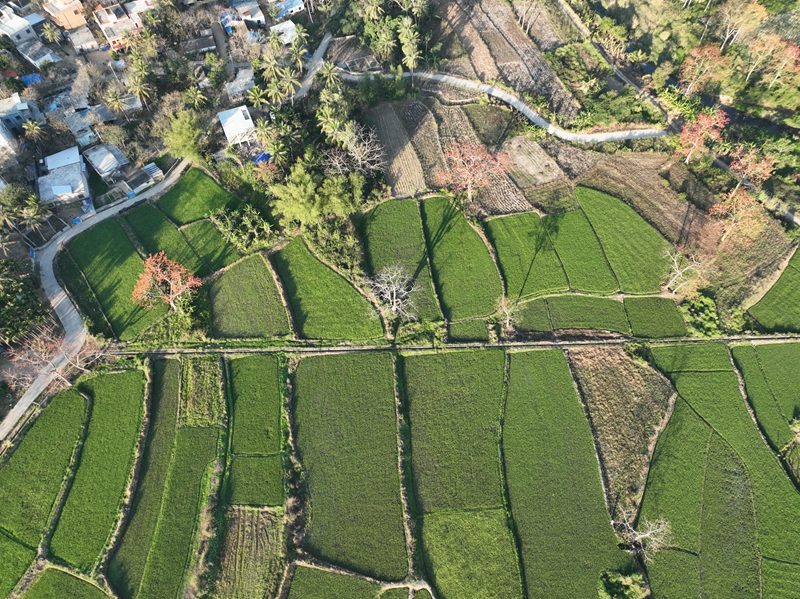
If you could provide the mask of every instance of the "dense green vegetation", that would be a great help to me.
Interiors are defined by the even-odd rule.
[[[606,257],[615,275],[622,293],[658,293],[668,271],[668,258],[664,255],[669,243],[651,226],[629,206],[616,198],[595,190],[577,186],[575,190],[576,198],[590,222],[602,245]]]
[[[198,357],[187,357],[183,360],[181,394],[180,424],[190,426],[211,426],[220,423],[225,411],[225,405],[222,389],[222,370],[219,356],[210,355]]]
[[[469,224],[462,213],[447,198],[434,198],[421,202],[423,222],[430,258],[434,281],[445,317],[451,320],[485,316],[493,313],[502,294],[502,285],[489,252],[480,236]]]
[[[672,299],[661,297],[625,297],[624,305],[634,337],[656,338],[681,337],[687,335],[687,329],[682,316],[675,303]]]
[[[606,330],[630,335],[630,328],[623,303],[613,299],[576,295],[553,296],[547,300],[548,309],[553,329],[587,329]]]
[[[233,245],[228,244],[212,223],[207,220],[200,220],[182,228],[181,232],[197,255],[208,265],[210,272],[215,272],[233,263],[240,257]]]
[[[298,566],[295,571],[292,580],[288,599],[374,599],[380,588],[377,584],[354,577],[345,576],[313,568]]]
[[[35,551],[12,540],[0,532],[0,595],[7,596],[27,570],[36,557]]]
[[[307,540],[308,550],[326,560],[386,580],[400,580],[408,574],[398,467],[397,430],[393,364],[388,354],[349,354],[310,357],[299,363],[294,380],[296,440],[299,455],[306,473],[313,517]]]
[[[575,291],[580,291],[610,294],[618,290],[618,285],[595,234],[584,213],[580,209],[563,214],[545,216],[543,224],[567,275],[569,287]]]
[[[143,270],[143,263],[120,225],[113,219],[108,219],[93,227],[78,237],[69,244],[69,252],[85,275],[116,335],[124,341],[133,339],[163,316],[166,312],[166,305],[148,311],[133,303],[131,296],[138,277]]]
[[[444,599],[475,598],[522,599],[523,595],[518,561],[513,537],[507,525],[505,512],[499,508],[494,510],[442,512],[424,515],[421,526],[423,551],[431,582],[439,592],[438,596]]]
[[[700,597],[700,575],[699,556],[676,549],[668,549],[659,552],[655,555],[652,562],[647,569],[651,587],[657,596],[666,599],[680,599]]]
[[[48,568],[39,576],[25,595],[25,599],[59,599],[67,597],[71,599],[108,599],[108,597],[101,589],[62,570]]]
[[[418,509],[423,513],[452,509],[502,507],[502,493],[498,460],[497,460],[503,392],[505,354],[498,350],[473,351],[403,357],[403,372],[411,435],[413,480]]]
[[[631,564],[629,555],[618,549],[605,504],[592,434],[576,393],[572,377],[563,353],[557,350],[511,353],[510,377],[503,433],[503,448],[510,505],[516,528],[528,597],[595,597],[599,575],[606,569],[623,569]]]
[[[364,216],[362,222],[365,240],[365,249],[370,271],[373,275],[385,268],[400,265],[408,275],[412,275],[418,288],[415,300],[418,316],[422,320],[441,320],[441,315],[434,289],[430,271],[418,205],[415,201],[404,201],[395,200],[382,203]]]
[[[656,367],[665,372],[694,371],[730,371],[731,367],[730,360],[726,346],[721,343],[698,343],[694,344],[655,346],[650,350]]]
[[[109,563],[108,576],[113,588],[125,599],[134,599],[142,579],[159,518],[174,447],[179,404],[180,362],[175,359],[156,361],[153,366],[153,387],[150,410],[150,424],[137,486],[127,524],[117,550]]]
[[[48,522],[55,501],[59,493],[83,425],[86,409],[86,401],[78,392],[71,390],[56,395],[27,432],[20,444],[0,471],[0,527],[30,547],[37,546]]]
[[[131,475],[141,425],[145,385],[144,372],[137,370],[116,374],[102,374],[81,383],[80,390],[92,399],[91,414],[86,436],[75,477],[51,541],[51,550],[54,555],[85,571],[91,569],[100,557],[116,522],[128,481]]]
[[[232,207],[236,202],[235,198],[216,183],[213,179],[197,168],[190,168],[164,195],[158,202],[158,206],[178,225],[184,225],[207,217],[210,212],[223,208]]]
[[[767,292],[761,300],[749,309],[750,315],[765,329],[769,332],[800,332],[800,303],[796,300],[800,289],[800,252],[796,251],[786,268],[778,280]]]
[[[741,345],[730,348],[736,365],[743,377],[747,395],[759,425],[773,449],[778,450],[782,449],[794,436],[770,388],[756,354],[756,348],[751,345]],[[783,373],[788,371],[783,364]]]
[[[98,300],[94,292],[86,280],[83,274],[68,251],[64,250],[57,254],[56,263],[56,272],[63,285],[68,291],[73,301],[78,307],[81,313],[91,321],[87,325],[92,333],[96,335],[101,335],[109,339],[115,336]]]
[[[764,559],[761,564],[762,568],[762,574],[763,596],[778,599],[792,599],[800,582],[800,565]]]
[[[299,236],[273,256],[274,263],[285,288],[299,332],[304,338],[338,340],[349,339],[362,340],[382,337],[380,320],[370,317],[375,311],[369,303],[349,282],[322,263],[309,250]]]
[[[285,336],[291,334],[288,316],[271,270],[265,258],[260,254],[255,254],[234,265],[210,283],[209,290],[212,306],[212,315],[213,335],[217,337],[238,338],[264,337],[269,338]]]
[[[281,454],[270,456],[233,456],[228,484],[228,503],[232,505],[277,506],[284,505],[284,490],[283,485],[284,475],[283,464]]]
[[[173,459],[170,468],[158,523],[137,597],[144,599],[152,597],[176,597],[182,587],[185,571],[192,557],[190,550],[202,500],[204,474],[216,454],[218,433],[216,428],[181,428],[177,432]]]
[[[486,220],[484,226],[488,237],[496,250],[500,269],[506,284],[506,294],[512,299],[547,293],[566,291],[568,287],[565,273],[539,216],[534,212]]]
[[[471,320],[453,323],[448,324],[448,341],[453,342],[489,342],[489,333],[486,324],[483,320]]]
[[[283,372],[279,358],[273,355],[261,355],[233,359],[229,362],[231,377],[231,394],[233,402],[233,430],[232,451],[239,454],[260,455],[276,454],[281,448],[281,415],[283,399],[281,391]]]
[[[126,214],[125,219],[143,245],[148,254],[154,254],[164,250],[168,258],[183,265],[191,272],[202,277],[209,274],[209,270],[191,246],[178,228],[159,210],[154,205],[145,204]]]

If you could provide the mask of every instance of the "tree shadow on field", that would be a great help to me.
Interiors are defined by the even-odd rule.
[[[524,243],[533,245],[534,251],[521,285],[517,292],[518,296],[522,296],[522,293],[531,277],[536,259],[540,252],[547,250],[555,250],[549,236],[549,234],[543,218],[537,230],[530,230],[525,233]],[[559,225],[558,221],[552,224],[553,229],[553,233],[557,236]],[[508,278],[504,276],[507,285]]]

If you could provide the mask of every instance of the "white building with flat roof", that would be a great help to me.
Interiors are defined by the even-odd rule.
[[[235,108],[218,113],[218,116],[229,145],[240,144],[247,142],[252,141],[255,135],[255,126],[247,106],[243,105]]]
[[[226,92],[230,100],[234,101],[242,99],[247,92],[255,86],[255,78],[253,68],[243,68],[238,71],[234,80],[225,84]]]
[[[63,203],[82,200],[90,197],[86,167],[76,146],[63,151],[46,157],[43,162],[47,173],[38,178],[38,187],[40,199],[47,203]]]
[[[0,32],[10,38],[15,45],[33,39],[39,39],[31,24],[24,18],[16,14],[11,7],[5,5],[0,7]]]

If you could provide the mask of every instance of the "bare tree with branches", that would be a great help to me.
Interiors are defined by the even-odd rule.
[[[695,255],[684,256],[677,248],[669,247],[664,253],[664,257],[669,259],[670,265],[669,275],[665,287],[675,295],[695,289],[703,279],[707,273],[707,269],[704,263]]]
[[[415,300],[418,288],[412,276],[408,274],[401,265],[389,265],[380,270],[375,276],[369,279],[369,286],[384,308],[385,315],[401,321],[412,321],[417,319]]]
[[[353,163],[353,170],[362,174],[366,174],[381,170],[385,162],[383,146],[380,141],[375,128],[367,128],[356,122],[350,122],[345,128],[341,135],[341,144],[347,151]]]
[[[635,512],[627,511],[622,514],[623,520],[619,522],[614,522],[625,544],[627,544],[635,556],[640,557],[645,564],[649,564],[657,552],[669,547],[671,540],[671,528],[669,522],[662,517],[655,521],[651,521],[645,518],[640,521],[638,527],[634,527]]]

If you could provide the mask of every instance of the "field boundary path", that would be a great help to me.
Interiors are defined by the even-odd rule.
[[[313,83],[314,77],[322,66],[324,62],[323,58],[327,50],[328,45],[332,41],[333,37],[331,33],[327,32],[324,36],[309,62],[307,68],[307,73],[301,84],[301,86],[295,94],[295,98],[300,98],[307,94]]]
[[[565,130],[548,121],[538,114],[521,98],[499,87],[453,76],[437,73],[423,72],[413,72],[413,78],[432,80],[457,87],[482,92],[497,98],[519,111],[531,122],[555,137],[567,141],[586,143],[592,143],[650,138],[665,136],[671,133],[666,129],[636,129],[596,133],[576,133]],[[358,81],[365,75],[350,73],[339,68],[339,73],[342,78],[349,81]],[[404,72],[402,77],[412,77],[412,73]],[[390,79],[392,74],[387,75]]]
[[[64,244],[98,223],[117,214],[130,207],[165,191],[175,183],[190,163],[184,159],[173,167],[162,181],[141,194],[125,200],[57,234],[42,247],[38,258],[41,274],[42,287],[64,329],[64,339],[62,350],[53,362],[53,367],[41,372],[12,409],[0,423],[0,441],[4,440],[15,429],[17,424],[37,398],[57,376],[57,372],[64,368],[81,349],[86,339],[86,327],[79,312],[57,280],[53,268],[56,255]]]

